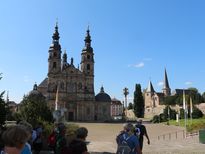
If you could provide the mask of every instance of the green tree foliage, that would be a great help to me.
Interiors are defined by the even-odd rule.
[[[201,95],[198,91],[198,89],[194,88],[189,88],[187,89],[191,91],[185,95],[186,101],[189,105],[190,101],[190,97],[192,98],[193,104],[198,104],[204,102],[205,102],[205,91],[204,94]],[[175,105],[177,104],[182,106],[183,104],[183,94],[178,95],[170,96],[165,97],[164,102],[165,105]]]
[[[7,120],[7,116],[9,113],[9,109],[3,98],[4,93],[3,91],[0,95],[0,126],[1,126],[6,123],[4,122]]]
[[[192,96],[193,104],[198,104],[203,102],[203,98],[199,92],[198,93],[198,89],[194,88],[188,88],[188,90],[191,90],[190,94],[189,94],[191,98]]]
[[[196,107],[193,108],[192,118],[195,119],[203,117],[203,114],[201,110]]]
[[[5,92],[6,91],[4,91],[0,93],[0,125],[1,127],[4,123],[5,125],[6,118],[7,120],[7,116],[9,113],[9,109],[3,98],[3,96]],[[1,75],[2,75],[0,72],[0,81],[2,79]]]
[[[166,106],[163,113],[165,118],[165,119],[169,120],[173,120],[171,119],[175,120],[176,118],[176,111],[175,110],[170,108],[170,106]],[[168,111],[169,108],[169,113]]]
[[[192,117],[194,119],[200,118],[203,117],[203,114],[201,110],[194,106],[193,108]],[[183,119],[184,119],[184,109],[180,109],[180,118]],[[188,109],[187,118],[190,118],[190,109],[188,106]]]
[[[128,110],[133,109],[133,104],[130,102],[128,106]]]
[[[167,105],[175,105],[176,103],[176,101],[178,97],[179,96],[176,95],[172,96],[168,96],[164,98],[164,104]]]
[[[204,103],[205,101],[205,92],[203,92],[202,97]]]
[[[21,116],[20,117],[24,120],[25,120],[30,123],[34,126],[40,121],[44,121],[51,122],[53,121],[53,117],[51,112],[47,105],[45,98],[43,95],[34,95],[35,94],[31,95],[25,96],[24,97],[21,103],[20,108],[20,112]]]
[[[139,119],[140,118],[144,117],[144,109],[145,103],[144,105],[144,100],[141,89],[141,85],[140,84],[136,84],[135,86],[134,99],[134,109],[135,117],[136,115]]]

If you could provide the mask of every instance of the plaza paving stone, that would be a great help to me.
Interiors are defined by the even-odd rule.
[[[144,142],[143,154],[205,154],[205,144],[203,144],[199,143],[199,137],[198,135],[189,137],[188,138],[184,138],[184,130],[182,127],[163,125],[165,124],[147,124],[149,123],[145,124],[145,125],[147,129],[150,139],[151,144],[149,146],[145,137]],[[88,148],[89,152],[92,154],[112,154],[116,152],[117,146],[115,140],[116,136],[121,129],[123,124],[122,123],[118,124],[108,123],[76,123],[80,126],[85,126],[88,130],[88,134],[87,141],[89,141]],[[41,152],[41,154],[49,154],[49,152],[44,151],[46,152]],[[176,134],[177,131],[177,136]]]
[[[165,124],[145,124],[146,127],[150,138],[151,143],[149,146],[145,137],[144,142],[143,154],[205,154],[205,144],[203,144],[199,143],[199,139],[198,135],[186,138],[184,138],[184,130],[182,127],[163,125]],[[95,154],[104,153],[115,153],[116,151],[117,146],[115,140],[116,136],[121,129],[123,124],[119,124],[99,123],[77,123],[81,126],[84,126],[88,128],[89,133],[87,139],[90,142],[88,146],[88,150],[92,153],[97,153]],[[160,138],[157,137],[160,136]],[[177,131],[177,136],[176,134]]]

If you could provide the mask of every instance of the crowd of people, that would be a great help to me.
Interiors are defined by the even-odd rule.
[[[45,142],[45,138],[43,138],[43,126],[40,122],[34,129],[30,123],[23,121],[19,121],[16,125],[5,128],[2,127],[0,130],[0,154],[39,154],[43,147],[43,139]],[[75,132],[76,136],[74,139],[70,140],[66,133],[67,127],[62,123],[56,123],[52,132],[49,136],[46,141],[50,151],[53,151],[54,154],[88,154],[87,144],[86,139],[88,132],[87,128],[83,127],[78,128]],[[117,146],[117,154],[142,154],[144,135],[147,139],[147,143],[150,144],[150,141],[147,132],[146,127],[142,124],[142,120],[138,120],[135,126],[131,123],[127,123],[123,125],[123,130],[119,132],[116,138]]]
[[[49,151],[53,151],[54,154],[88,154],[87,146],[85,141],[88,134],[88,130],[84,127],[81,127],[76,130],[75,135],[76,133],[76,138],[74,138],[71,142],[67,136],[66,131],[67,127],[62,123],[56,123],[54,128],[52,132],[47,139],[43,135],[43,126],[40,122],[34,129],[30,123],[23,121],[21,121],[16,124],[8,127],[1,127],[0,132],[0,154],[38,154],[42,151],[43,145],[43,141],[46,142]]]

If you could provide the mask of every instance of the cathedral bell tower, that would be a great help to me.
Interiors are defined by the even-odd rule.
[[[58,26],[56,22],[55,31],[56,32],[54,32],[52,37],[53,39],[52,43],[49,49],[48,67],[48,75],[52,74],[56,74],[60,72],[61,70],[61,45],[59,44],[59,40],[60,36],[59,38]]]
[[[81,70],[86,77],[86,83],[85,90],[89,92],[90,93],[94,93],[94,57],[93,48],[91,46],[91,38],[90,34],[89,27],[88,27],[84,41],[85,41],[85,45],[82,51],[81,56]]]
[[[86,36],[84,40],[85,42],[85,46],[82,51],[81,56],[81,71],[86,74],[92,76],[94,76],[94,57],[93,48],[91,46],[91,39],[89,28],[87,30]]]

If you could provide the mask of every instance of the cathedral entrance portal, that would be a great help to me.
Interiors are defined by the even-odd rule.
[[[70,121],[74,121],[74,113],[73,112],[69,112],[68,115],[68,120]]]

